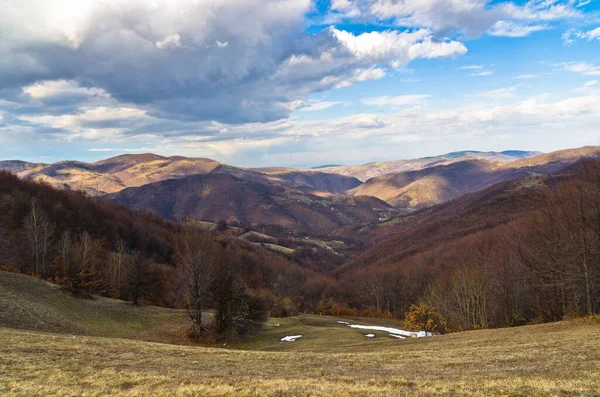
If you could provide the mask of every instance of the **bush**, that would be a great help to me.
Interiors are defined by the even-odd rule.
[[[276,302],[271,311],[269,316],[279,318],[298,316],[298,310],[296,305],[290,297],[286,297]]]
[[[424,331],[434,333],[444,333],[446,330],[446,321],[436,307],[430,306],[426,304],[421,304],[417,306],[412,305],[406,314],[404,322],[405,327],[410,331]]]

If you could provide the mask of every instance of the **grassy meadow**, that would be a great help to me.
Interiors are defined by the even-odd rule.
[[[0,395],[13,396],[346,396],[484,396],[600,396],[600,318],[596,317],[508,329],[474,331],[426,338],[395,339],[382,332],[353,329],[339,323],[341,319],[325,316],[304,315],[283,319],[270,319],[264,330],[242,341],[218,347],[203,347],[155,342],[168,335],[164,342],[187,343],[176,337],[185,326],[185,312],[147,307],[136,308],[126,303],[101,299],[82,301],[65,295],[49,284],[25,276],[0,272]],[[352,323],[399,327],[402,323],[391,320],[344,319]],[[14,317],[16,304],[8,302],[40,295],[40,300],[19,304],[22,320]],[[37,322],[24,313],[33,309],[45,319]],[[304,335],[295,342],[281,342],[280,338],[292,335]],[[66,316],[73,310],[81,311],[71,319]],[[375,333],[375,338],[365,338],[365,333]],[[59,316],[57,321],[49,321],[51,316]]]

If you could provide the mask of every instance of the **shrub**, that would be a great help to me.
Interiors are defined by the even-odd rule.
[[[424,331],[434,333],[444,333],[446,330],[446,321],[444,318],[439,312],[437,308],[426,304],[421,304],[417,306],[412,305],[406,314],[404,322],[406,328],[410,331]]]

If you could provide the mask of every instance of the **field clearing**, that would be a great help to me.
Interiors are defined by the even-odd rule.
[[[139,307],[108,299],[83,300],[70,297],[48,283],[23,275],[0,272],[0,396],[360,396],[483,396],[600,396],[600,316],[515,328],[474,331],[424,338],[395,339],[386,332],[354,329],[338,321],[403,328],[400,321],[362,318],[348,319],[304,314],[293,318],[271,318],[263,330],[242,341],[217,347],[204,347],[154,342],[187,343],[183,332],[187,320],[183,311],[150,307]],[[281,342],[282,337],[303,335],[294,342]],[[364,336],[373,333],[374,339]]]
[[[596,318],[512,329],[477,331],[438,337],[400,340],[394,342],[347,344],[344,353],[330,352],[325,346],[321,352],[281,352],[249,351],[169,345],[120,339],[63,335],[0,328],[0,379],[0,394],[15,396],[98,396],[102,395],[163,396],[296,396],[367,395],[371,396],[490,395],[523,396],[596,396],[600,394],[600,320]],[[299,342],[279,342],[285,347]]]
[[[0,271],[0,326],[18,329],[66,334],[112,337],[181,344],[189,344],[186,334],[188,321],[186,311],[149,306],[136,306],[124,301],[99,297],[92,299],[76,299],[62,292],[56,285],[25,275]]]

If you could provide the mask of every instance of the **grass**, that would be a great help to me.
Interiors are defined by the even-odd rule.
[[[186,335],[187,325],[187,316],[184,311],[148,306],[136,306],[123,301],[99,297],[92,299],[76,299],[64,293],[55,285],[25,275],[0,271],[0,326],[19,329],[82,335],[113,337],[172,343],[188,343]]]
[[[15,396],[329,396],[483,396],[600,396],[600,316],[508,329],[474,331],[427,338],[396,340],[378,331],[373,339],[363,337],[368,331],[352,329],[336,322],[340,319],[325,316],[303,315],[294,318],[270,319],[264,330],[243,341],[219,348],[210,348],[149,342],[140,339],[160,337],[163,322],[182,321],[184,313],[158,308],[136,308],[109,300],[81,301],[65,296],[44,295],[47,302],[40,300],[31,303],[38,312],[70,314],[70,310],[84,310],[67,327],[43,326],[27,317],[20,328],[38,329],[33,331],[14,328],[20,320],[14,319],[7,323],[7,314],[0,315],[0,395]],[[0,314],[8,307],[6,295],[16,299],[48,293],[53,288],[38,280],[0,272]],[[355,319],[349,321],[401,327],[399,321]],[[303,334],[297,342],[280,342],[283,336]],[[112,314],[116,309],[123,316],[132,316],[136,320],[115,320]],[[32,288],[35,283],[37,291],[19,291],[24,287]],[[102,308],[95,312],[89,307],[100,303]],[[110,327],[99,324],[104,315]],[[45,327],[54,332],[39,332]],[[71,330],[86,333],[74,335]],[[135,337],[137,331],[145,337]],[[75,301],[68,304],[60,299]]]

